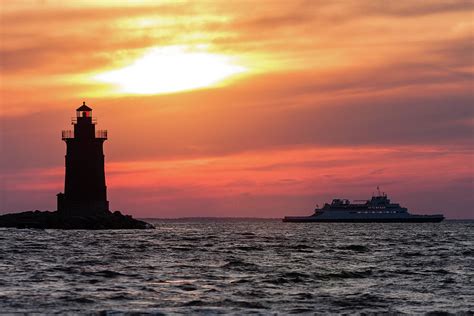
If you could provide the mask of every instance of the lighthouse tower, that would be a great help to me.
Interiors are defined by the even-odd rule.
[[[58,211],[69,214],[86,215],[94,215],[110,211],[107,196],[105,178],[103,144],[107,137],[107,130],[95,130],[96,121],[92,116],[92,109],[84,103],[76,111],[77,115],[72,120],[73,130],[68,130],[62,131],[62,140],[66,142],[67,150],[65,158],[65,184],[64,193],[57,194]]]

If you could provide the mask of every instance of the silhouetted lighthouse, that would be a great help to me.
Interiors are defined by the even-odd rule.
[[[66,167],[64,193],[58,193],[58,211],[73,214],[95,214],[109,211],[109,204],[107,200],[104,165],[103,143],[107,138],[107,130],[95,130],[96,120],[92,118],[92,109],[84,103],[76,110],[77,116],[71,120],[75,130],[68,130],[62,131],[62,140],[66,141],[67,149],[65,160],[65,169]]]

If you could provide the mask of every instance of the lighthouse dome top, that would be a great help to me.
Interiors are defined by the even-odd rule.
[[[80,107],[75,110],[79,112],[87,111],[91,111],[93,110],[84,103],[86,102],[83,102],[83,103]]]

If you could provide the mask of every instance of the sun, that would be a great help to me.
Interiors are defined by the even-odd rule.
[[[150,50],[145,54],[130,65],[120,69],[99,74],[94,77],[95,79],[105,83],[113,84],[119,92],[133,94],[150,94],[171,93],[181,91],[191,90],[215,85],[229,77],[247,71],[245,67],[235,64],[229,56],[206,52],[201,49],[197,51],[193,51],[183,46],[167,46],[169,47],[155,48]]]

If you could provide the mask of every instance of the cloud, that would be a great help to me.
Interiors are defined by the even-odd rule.
[[[474,63],[474,39],[471,32],[470,36],[464,36],[440,43],[435,44],[431,50],[433,54],[439,57],[438,59],[443,67],[453,67],[465,68],[469,69]],[[468,72],[466,71],[462,72],[455,72],[461,76],[465,76],[472,81],[473,72]]]
[[[397,64],[377,69],[357,69],[350,72],[338,72],[321,75],[316,72],[297,72],[266,75],[247,80],[229,87],[162,96],[86,99],[92,106],[102,128],[108,128],[112,141],[105,146],[111,158],[124,160],[162,157],[223,155],[257,149],[303,145],[320,146],[361,146],[374,145],[383,146],[427,144],[438,145],[456,144],[465,146],[472,143],[473,121],[471,82],[470,75],[460,76],[451,72],[434,69],[428,65],[414,65]],[[0,160],[5,168],[20,168],[27,165],[50,166],[58,163],[58,158],[64,147],[59,138],[59,131],[66,128],[75,107],[81,100],[54,101],[56,110],[48,110],[48,100],[37,100],[33,98],[30,102],[35,113],[1,118],[4,154]],[[33,162],[28,159],[32,152],[40,153]]]
[[[13,72],[17,70],[32,73],[40,71],[42,75],[63,73],[67,74],[92,70],[101,67],[112,67],[131,59],[147,47],[183,44],[211,44],[214,50],[244,55],[262,54],[257,63],[268,62],[286,67],[296,67],[301,64],[321,67],[325,63],[344,65],[377,60],[371,55],[384,55],[386,59],[413,56],[413,49],[419,49],[434,41],[447,41],[454,35],[452,30],[460,23],[467,23],[473,4],[468,1],[441,1],[419,4],[405,1],[376,4],[370,1],[353,3],[320,1],[284,2],[280,1],[256,8],[250,3],[191,3],[124,5],[109,3],[102,5],[67,5],[63,6],[47,5],[41,6],[41,10],[29,7],[4,11],[2,15],[0,58],[3,71]],[[418,21],[418,16],[427,14],[426,21]],[[434,13],[446,16],[440,20],[438,16],[430,17]],[[387,15],[400,20],[381,19]],[[398,26],[396,31],[392,26],[394,22]],[[461,33],[469,33],[472,27]]]
[[[391,2],[371,2],[373,1],[358,2],[359,12],[366,14],[373,14],[394,16],[401,17],[416,17],[435,14],[444,14],[454,12],[468,12],[474,10],[474,2],[467,0],[455,0],[451,1],[439,0],[422,3],[420,2],[415,2],[407,0]]]
[[[147,4],[127,5],[122,5],[125,3],[110,3],[103,6],[99,5],[95,5],[90,2],[86,5],[74,5],[74,3],[62,3],[62,6],[52,4],[50,5],[36,6],[29,5],[25,7],[15,8],[14,4],[10,10],[2,11],[2,23],[9,25],[17,26],[48,27],[52,24],[59,26],[71,23],[76,23],[85,27],[96,22],[105,22],[133,16],[151,16],[155,15],[168,16],[174,16],[179,15],[188,16],[196,13],[192,5],[184,5],[180,2],[173,4],[160,4],[156,3],[152,5]]]
[[[133,50],[140,50],[170,41],[172,35],[163,33],[156,29],[150,29],[146,31],[138,26],[134,26],[134,20],[156,18],[161,19],[167,16],[174,18],[178,16],[192,17],[192,6],[164,4],[149,6],[119,6],[89,7],[45,6],[42,10],[34,9],[11,10],[2,14],[0,35],[2,42],[0,49],[0,66],[2,70],[10,73],[17,72],[46,75],[62,73],[67,74],[88,71],[101,67],[114,65],[118,57],[122,58],[137,55]]]

